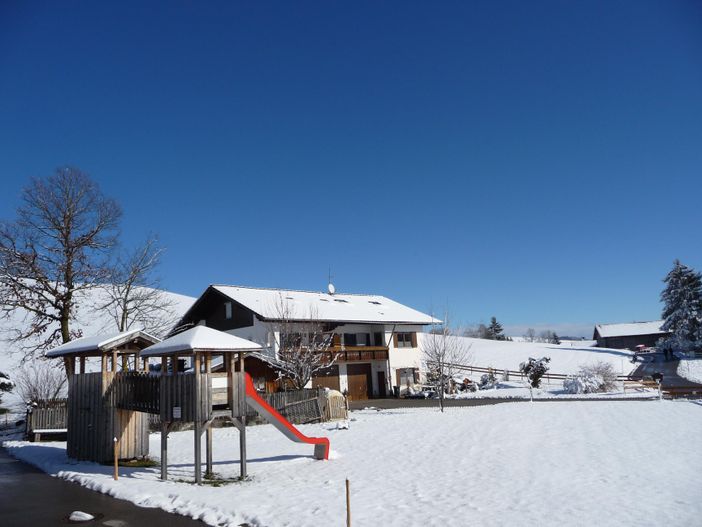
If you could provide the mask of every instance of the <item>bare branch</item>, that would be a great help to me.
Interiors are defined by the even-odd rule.
[[[329,351],[333,341],[334,332],[320,321],[317,312],[312,309],[307,313],[296,313],[294,305],[280,294],[275,306],[276,312],[276,321],[270,323],[269,327],[275,341],[277,353],[271,364],[278,370],[279,379],[289,381],[295,389],[303,389],[316,373],[333,365],[340,355]]]

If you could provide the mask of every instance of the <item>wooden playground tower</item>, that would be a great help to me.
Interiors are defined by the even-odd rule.
[[[161,423],[161,479],[167,480],[168,435],[176,423],[193,423],[195,482],[202,483],[201,453],[203,432],[206,440],[206,476],[212,476],[213,423],[218,417],[230,420],[239,429],[240,477],[246,477],[246,416],[249,405],[291,440],[315,445],[314,454],[317,459],[328,459],[329,439],[306,437],[259,397],[250,378],[244,371],[244,358],[247,353],[262,350],[261,346],[253,342],[203,326],[197,326],[162,341],[140,331],[125,332],[111,337],[89,337],[71,342],[46,353],[50,357],[64,357],[69,380],[67,453],[70,457],[104,463],[114,461],[113,440],[117,442],[119,459],[148,456],[148,414],[159,414]],[[86,372],[85,357],[101,357],[101,372]],[[160,358],[160,373],[149,372],[148,362],[152,358]],[[224,373],[212,373],[213,361],[221,360],[224,367]],[[183,368],[183,358],[191,358],[191,367]],[[80,361],[80,369],[76,371],[76,360]]]

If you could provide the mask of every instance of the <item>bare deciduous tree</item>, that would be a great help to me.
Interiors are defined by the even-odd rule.
[[[465,339],[459,336],[461,332],[451,328],[449,324],[449,318],[447,314],[443,326],[433,325],[430,332],[422,336],[421,349],[427,368],[427,382],[434,388],[438,395],[440,408],[444,412],[444,401],[445,395],[453,380],[459,371],[458,366],[464,366],[472,363],[472,356],[470,352],[471,346]]]
[[[64,395],[67,384],[67,377],[60,368],[44,359],[36,359],[30,363],[26,363],[19,369],[14,377],[17,392],[26,403],[41,401],[53,400]]]
[[[109,276],[107,253],[115,245],[121,210],[115,201],[104,196],[95,182],[78,169],[68,167],[59,169],[51,176],[44,179],[33,179],[22,195],[16,222],[0,224],[0,305],[4,316],[8,318],[18,311],[25,313],[26,324],[16,325],[9,338],[25,352],[25,359],[58,343],[65,343],[81,334],[70,326],[75,314],[76,295],[101,283]]]
[[[293,305],[281,295],[275,306],[277,320],[268,324],[274,337],[278,353],[272,363],[278,372],[279,379],[289,381],[295,389],[303,389],[315,374],[333,365],[338,357],[338,353],[329,352],[333,339],[333,331],[327,330],[313,309],[306,313],[296,313]]]
[[[140,327],[157,336],[161,336],[171,328],[177,320],[174,301],[160,288],[160,281],[156,272],[164,249],[158,245],[156,236],[150,236],[142,245],[118,257],[112,269],[108,284],[104,286],[106,297],[105,302],[97,305],[98,309],[107,310],[118,331],[126,331],[134,327]]]
[[[536,333],[534,329],[532,328],[528,328],[524,336],[524,340],[527,342],[535,342],[536,338]]]

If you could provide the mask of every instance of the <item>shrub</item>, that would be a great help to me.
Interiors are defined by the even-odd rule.
[[[547,363],[550,362],[550,358],[546,357],[539,358],[541,359],[529,358],[527,362],[520,363],[520,371],[529,379],[531,387],[536,388],[540,386],[541,379],[548,369]]]
[[[606,362],[599,362],[594,364],[581,366],[578,373],[574,376],[570,376],[564,380],[563,387],[566,392],[575,394],[586,393],[599,393],[613,391],[616,387],[616,374],[613,369],[612,365]]]
[[[479,387],[482,390],[494,388],[498,382],[493,370],[489,369],[488,373],[482,375],[480,380]]]

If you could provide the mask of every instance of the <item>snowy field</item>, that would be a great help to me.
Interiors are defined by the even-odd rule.
[[[350,478],[353,523],[362,526],[499,525],[544,526],[583,525],[614,526],[700,525],[702,511],[698,478],[702,470],[702,452],[692,438],[702,436],[702,405],[688,401],[606,402],[561,402],[511,403],[469,408],[451,408],[443,415],[432,409],[414,409],[354,412],[349,430],[337,429],[331,424],[302,426],[304,434],[329,436],[333,452],[330,461],[314,461],[310,447],[289,442],[270,425],[250,427],[248,440],[250,481],[217,487],[192,485],[192,432],[173,433],[169,445],[171,454],[170,477],[181,482],[158,482],[158,469],[121,469],[120,481],[112,481],[110,467],[68,461],[62,443],[33,444],[22,442],[5,443],[13,455],[35,464],[50,473],[143,506],[161,508],[203,520],[210,525],[235,526],[245,522],[253,526],[325,526],[345,524],[344,479]],[[237,476],[237,432],[233,429],[216,429],[215,434],[215,471],[226,479]],[[151,436],[151,451],[158,453],[159,435]]]
[[[456,337],[462,339],[469,347],[473,365],[480,367],[491,367],[498,369],[518,370],[520,363],[526,361],[530,357],[539,358],[547,355],[551,360],[549,365],[551,373],[568,374],[577,373],[581,365],[592,364],[602,361],[610,363],[617,374],[628,374],[636,365],[631,362],[632,351],[591,347],[592,341],[567,341],[558,345],[546,343],[515,341],[496,341],[464,337]],[[420,341],[425,336],[420,334]]]
[[[690,359],[680,359],[677,370],[677,374],[693,382],[702,384],[702,358],[694,358]]]

